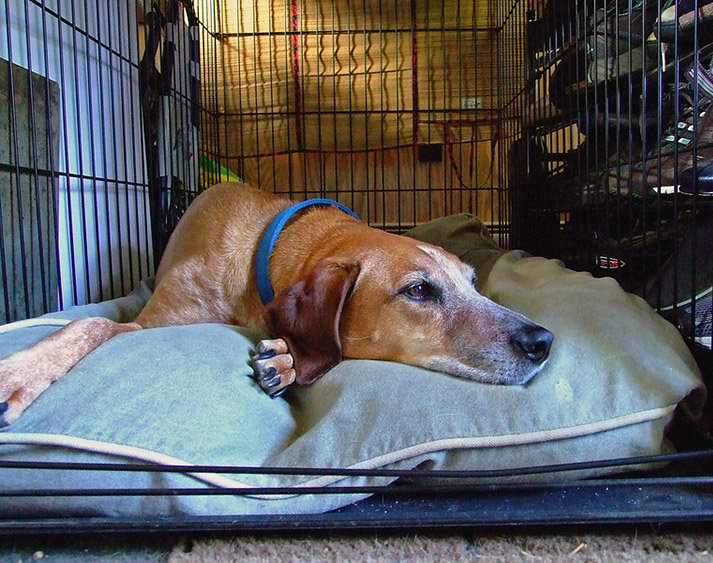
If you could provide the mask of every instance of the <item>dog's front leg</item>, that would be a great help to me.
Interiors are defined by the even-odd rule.
[[[282,394],[287,387],[296,380],[296,372],[294,368],[294,360],[289,351],[287,343],[282,339],[274,340],[263,340],[258,343],[256,353],[252,358],[255,378],[260,386],[270,397],[275,398]]]
[[[0,427],[12,424],[34,400],[55,381],[63,376],[78,362],[92,351],[117,334],[142,329],[138,323],[117,323],[108,319],[99,317],[76,319],[47,338],[26,349],[16,353],[0,361]]]

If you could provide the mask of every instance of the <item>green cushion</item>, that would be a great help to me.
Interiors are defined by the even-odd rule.
[[[125,461],[140,464],[170,456],[172,463],[304,467],[503,469],[654,454],[670,451],[663,432],[682,400],[694,416],[705,396],[698,369],[676,330],[639,298],[623,292],[614,281],[567,270],[558,262],[488,247],[498,255],[482,285],[482,292],[553,330],[556,339],[546,368],[526,387],[488,385],[394,363],[363,360],[345,360],[312,386],[292,389],[279,399],[269,400],[250,377],[249,354],[259,336],[247,330],[221,325],[200,325],[153,329],[119,335],[92,353],[39,398],[14,425],[0,434],[0,460]],[[164,472],[152,473],[51,471],[13,469],[0,471],[2,490],[41,487],[195,487],[218,486],[269,485],[294,487],[294,494],[275,498],[228,496],[174,496],[11,498],[4,500],[4,515],[127,515],[300,513],[326,511],[352,502],[366,495],[300,495],[300,485],[347,485],[390,482],[391,478],[354,478],[251,475],[187,476]],[[105,314],[113,319],[139,309],[151,292],[144,285],[132,295],[109,304],[73,309],[63,315]],[[0,335],[0,357],[29,344],[57,329],[53,325],[14,329]],[[501,478],[505,480],[583,478],[615,469]]]

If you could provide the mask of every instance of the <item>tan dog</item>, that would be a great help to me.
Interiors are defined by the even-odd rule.
[[[336,207],[316,207],[295,217],[280,234],[269,262],[269,276],[278,297],[264,307],[258,294],[255,270],[256,250],[259,239],[272,219],[293,202],[240,184],[218,184],[200,195],[184,214],[169,242],[157,272],[155,292],[134,322],[122,324],[98,317],[77,320],[30,348],[0,361],[0,423],[11,424],[42,391],[72,368],[83,357],[116,334],[145,328],[196,323],[225,323],[259,328],[277,339],[260,341],[255,359],[256,377],[264,390],[274,396],[295,380],[302,385],[312,383],[344,357],[387,360],[406,363],[484,382],[523,385],[537,373],[546,360],[553,337],[549,331],[483,297],[476,291],[473,269],[439,247],[370,228]]]

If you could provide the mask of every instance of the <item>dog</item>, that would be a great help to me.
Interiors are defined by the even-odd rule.
[[[155,276],[155,291],[134,322],[120,323],[99,317],[78,319],[33,346],[0,361],[0,425],[12,424],[35,398],[93,350],[117,334],[155,327],[201,323],[224,323],[257,328],[271,338],[259,341],[253,360],[257,383],[271,396],[276,396],[293,383],[309,385],[344,358],[384,360],[405,363],[487,383],[524,385],[545,365],[553,340],[552,333],[522,315],[502,307],[477,292],[474,269],[439,247],[367,226],[338,204],[323,199],[296,212],[293,201],[237,183],[222,183],[202,192],[186,211],[169,240]],[[265,242],[269,230],[272,240]]]

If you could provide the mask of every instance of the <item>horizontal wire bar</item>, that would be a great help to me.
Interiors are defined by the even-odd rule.
[[[338,486],[304,487],[293,486],[269,487],[183,488],[141,488],[123,489],[119,488],[49,489],[20,489],[12,491],[0,491],[0,498],[37,497],[62,497],[95,496],[112,497],[135,496],[223,496],[324,495],[328,494],[339,495],[389,494],[397,496],[401,495],[426,494],[437,496],[470,493],[482,493],[505,490],[552,490],[566,488],[582,489],[636,487],[643,490],[647,487],[680,486],[713,487],[713,477],[623,478],[596,479],[576,481],[560,481],[548,483],[533,482],[445,485],[436,484],[408,485]]]
[[[418,27],[414,28],[409,26],[407,27],[375,28],[333,29],[320,30],[312,29],[309,30],[301,29],[296,32],[297,36],[322,36],[327,35],[331,36],[350,35],[379,34],[381,35],[391,33],[433,33],[437,32],[450,33],[462,33],[466,32],[487,33],[494,33],[498,28],[490,27],[439,27],[435,28],[427,27]],[[254,37],[283,37],[295,34],[292,30],[285,29],[278,31],[263,31],[251,30],[246,32],[216,33],[210,34],[218,40],[236,38],[242,38],[251,39]]]
[[[84,470],[138,472],[196,473],[210,473],[268,475],[337,476],[375,476],[441,479],[446,478],[483,478],[533,475],[552,472],[561,472],[578,470],[667,463],[675,461],[689,461],[713,457],[713,450],[698,451],[602,460],[495,470],[440,470],[394,469],[381,468],[373,469],[311,467],[269,467],[218,465],[138,465],[126,463],[74,462],[0,461],[0,469]]]

